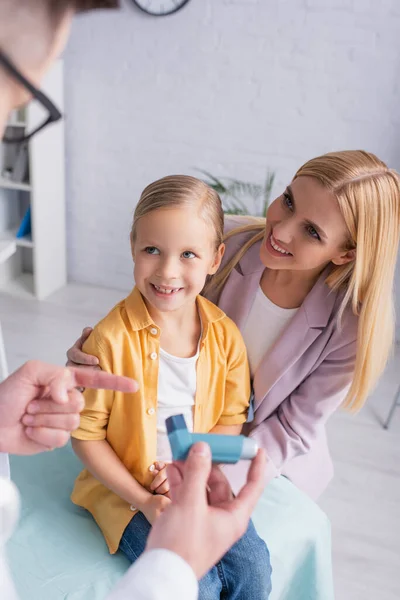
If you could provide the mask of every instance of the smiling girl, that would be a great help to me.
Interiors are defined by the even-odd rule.
[[[166,417],[184,413],[189,430],[200,432],[217,432],[221,434],[239,434],[247,416],[250,394],[250,381],[247,356],[243,340],[236,326],[220,309],[199,295],[208,277],[218,270],[224,251],[223,237],[224,219],[220,198],[211,188],[195,178],[184,176],[170,176],[155,182],[145,189],[136,208],[131,235],[135,287],[130,295],[116,306],[94,329],[85,346],[85,351],[98,357],[101,368],[112,373],[128,375],[139,383],[139,393],[130,395],[103,391],[87,390],[79,429],[73,433],[73,448],[86,467],[77,479],[72,496],[74,502],[90,511],[101,529],[112,553],[120,548],[133,563],[144,550],[151,525],[170,502],[168,496],[155,492],[153,484],[158,462],[167,462],[171,457],[165,424]],[[267,547],[250,523],[247,532],[225,556],[200,582],[200,600],[212,600],[222,597],[238,600],[267,600],[271,587],[271,571]]]

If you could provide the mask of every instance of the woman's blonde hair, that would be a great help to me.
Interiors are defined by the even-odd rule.
[[[215,235],[215,246],[217,250],[223,241],[224,233],[224,214],[220,197],[214,190],[202,181],[194,177],[183,175],[171,175],[158,180],[150,184],[145,188],[135,209],[131,233],[131,243],[135,241],[137,224],[139,220],[154,210],[185,206],[192,207],[197,210],[200,217],[214,229]]]
[[[339,324],[345,308],[350,305],[354,314],[359,316],[356,359],[353,381],[343,406],[353,411],[360,409],[385,367],[392,348],[394,332],[394,314],[393,287],[400,232],[400,189],[399,176],[374,155],[363,151],[341,151],[327,154],[310,160],[297,171],[294,178],[305,176],[313,177],[335,196],[349,232],[349,247],[357,248],[355,261],[339,266],[333,265],[326,282],[333,290],[343,290],[343,298],[339,313]],[[227,238],[247,231],[250,237],[240,250],[210,282],[213,289],[220,291],[233,269],[252,245],[263,239],[265,230],[265,219],[229,232]]]

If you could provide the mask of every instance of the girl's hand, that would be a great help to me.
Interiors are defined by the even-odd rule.
[[[152,526],[154,523],[166,508],[170,505],[171,501],[170,499],[162,495],[151,495],[141,507],[140,510]]]
[[[164,495],[169,498],[169,492],[170,488],[167,476],[166,464],[162,462],[157,462],[153,465],[155,466],[155,470],[153,471],[154,479],[150,487],[151,490],[156,494],[160,495]]]
[[[212,465],[210,448],[205,443],[197,443],[191,450],[185,463],[176,462],[168,466],[169,478],[173,500],[151,530],[147,543],[147,550],[164,548],[181,556],[193,569],[198,579],[204,576],[211,567],[216,564],[232,545],[245,533],[252,513],[265,487],[266,456],[264,450],[259,451],[248,472],[246,484],[235,499],[228,481],[220,469]],[[165,496],[152,496],[164,500]]]

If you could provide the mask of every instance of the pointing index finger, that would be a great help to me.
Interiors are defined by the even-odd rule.
[[[139,388],[139,387],[136,381],[130,378],[111,374],[103,371],[85,370],[72,368],[71,370],[74,376],[75,382],[75,386],[79,387],[80,386],[87,388],[104,389],[108,389],[125,393],[135,393]]]

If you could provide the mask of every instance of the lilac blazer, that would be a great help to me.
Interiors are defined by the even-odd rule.
[[[330,290],[324,281],[328,273],[324,272],[276,343],[268,350],[254,376],[254,421],[245,425],[244,432],[257,441],[266,451],[268,456],[267,481],[281,474],[286,476],[315,500],[320,495],[333,476],[333,467],[328,448],[325,425],[329,417],[343,402],[350,385],[354,369],[358,320],[349,309],[345,311],[340,330],[336,321],[341,299],[340,294]],[[235,321],[239,328],[243,328],[257,290],[264,267],[259,259],[260,242],[251,247],[232,272],[223,289],[219,299],[211,297],[227,315]],[[248,466],[244,463],[226,469],[235,492],[244,482]],[[249,238],[251,234],[245,233],[234,236],[228,241],[224,261],[224,265]],[[227,217],[226,231],[247,222]]]

